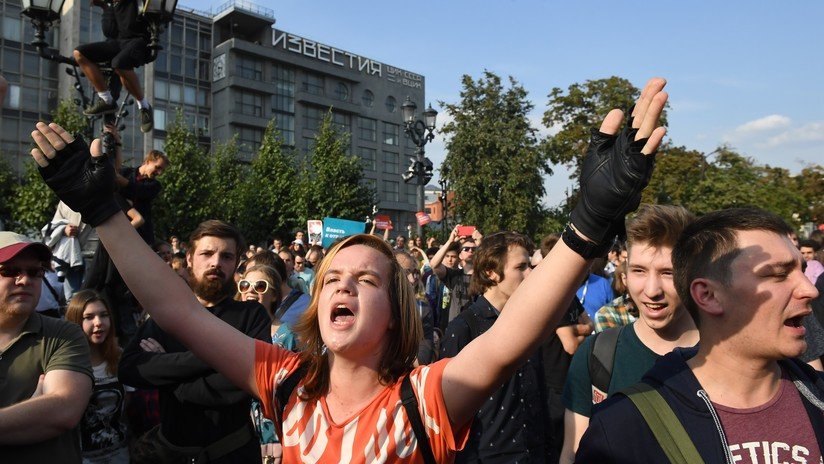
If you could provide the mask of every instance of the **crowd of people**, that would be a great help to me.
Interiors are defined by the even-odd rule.
[[[564,231],[541,239],[539,248],[522,233],[456,226],[441,244],[433,237],[365,233],[339,239],[328,248],[309,241],[304,231],[248,247],[240,230],[218,219],[205,221],[187,236],[157,240],[152,225],[152,203],[170,160],[161,152],[151,150],[137,169],[122,168],[119,149],[104,155],[100,139],[89,144],[55,124],[37,123],[32,154],[44,180],[62,201],[39,241],[11,232],[0,232],[0,456],[2,462],[174,463],[411,462],[438,463],[821,462],[824,448],[824,328],[824,274],[820,232],[802,240],[779,217],[755,207],[724,210],[697,217],[680,206],[638,205],[664,132],[658,120],[667,99],[663,78],[649,80],[630,115],[614,109],[593,134],[581,177],[580,198]],[[117,128],[107,127],[104,135],[117,141]],[[128,68],[119,74],[128,87]]]

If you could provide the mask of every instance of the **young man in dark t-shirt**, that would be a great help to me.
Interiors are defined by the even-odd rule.
[[[446,323],[442,314],[440,318],[440,325],[444,326],[458,315],[463,307],[471,301],[469,290],[471,276],[473,272],[473,259],[474,253],[483,236],[476,228],[471,237],[462,237],[458,234],[462,225],[458,224],[452,231],[448,239],[430,261],[434,273],[445,285],[450,291],[450,304]],[[465,240],[461,246],[459,256],[461,266],[457,269],[451,269],[443,265],[443,260],[453,243],[457,243],[461,239]]]
[[[561,459],[563,463],[572,463],[578,443],[588,425],[593,405],[620,390],[638,382],[659,357],[680,346],[694,346],[698,340],[698,333],[692,320],[682,305],[673,283],[671,250],[681,232],[695,217],[683,207],[664,205],[644,205],[635,217],[627,222],[628,271],[627,276],[628,291],[639,310],[639,319],[631,325],[609,330],[621,330],[617,338],[611,379],[607,391],[601,391],[594,386],[590,374],[590,356],[594,339],[590,337],[578,348],[571,362],[562,398],[565,408],[564,444]]]

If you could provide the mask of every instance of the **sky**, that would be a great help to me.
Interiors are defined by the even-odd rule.
[[[463,74],[478,79],[485,70],[514,78],[526,89],[535,108],[529,118],[542,135],[550,132],[540,124],[550,89],[615,75],[628,79],[639,89],[652,76],[666,77],[670,99],[668,139],[674,144],[708,153],[725,144],[761,164],[784,167],[795,173],[813,162],[824,166],[824,2],[811,0],[779,2],[752,0],[643,2],[639,1],[577,0],[573,1],[507,0],[484,1],[454,0],[403,2],[304,0],[257,0],[253,3],[274,10],[277,28],[425,76],[426,99],[439,111],[439,102],[458,103]],[[566,169],[555,169],[555,175],[546,177],[546,206],[558,204],[571,184]],[[438,168],[446,153],[442,135],[426,146],[426,154]],[[183,2],[185,6],[217,12],[225,1]],[[439,124],[444,122],[445,112],[440,112]]]

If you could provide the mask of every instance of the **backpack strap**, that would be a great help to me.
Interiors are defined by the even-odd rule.
[[[301,366],[286,378],[276,389],[274,395],[277,405],[276,413],[277,413],[278,428],[282,430],[283,416],[284,410],[289,398],[297,385],[306,374],[307,368],[305,364],[301,364]]]
[[[612,374],[617,343],[619,337],[625,326],[609,329],[593,335],[594,338],[589,355],[589,371],[593,397],[593,404],[597,404],[607,398]]]
[[[620,392],[629,398],[642,415],[670,462],[674,464],[703,464],[703,460],[690,437],[670,406],[657,390],[645,383],[641,382],[625,389]]]
[[[293,290],[287,298],[281,303],[273,317],[273,319],[279,321],[285,313],[304,293],[297,290]]]
[[[421,418],[417,399],[412,388],[410,377],[411,376],[407,375],[403,377],[401,384],[401,396],[403,405],[409,419],[425,464],[437,464],[427,435]]]

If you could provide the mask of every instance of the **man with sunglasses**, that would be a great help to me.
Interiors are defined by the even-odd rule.
[[[250,397],[196,357],[177,340],[164,332],[151,318],[142,326],[124,351],[119,368],[119,375],[124,384],[141,388],[160,388],[160,429],[151,431],[143,438],[166,452],[177,449],[179,456],[192,457],[208,455],[206,462],[252,462],[260,459],[260,450],[248,419]],[[189,241],[191,245],[186,257],[190,274],[190,285],[200,303],[220,319],[247,335],[267,342],[271,340],[269,327],[271,322],[265,309],[257,302],[233,300],[235,286],[233,275],[244,247],[242,236],[236,228],[222,221],[210,220],[200,224],[191,235]]]
[[[312,285],[314,281],[315,275],[314,271],[306,265],[307,263],[307,258],[297,255],[294,258],[294,272],[298,277],[304,281],[309,292],[311,294]]]
[[[91,394],[93,381],[88,342],[79,326],[62,320],[42,316],[34,311],[39,298],[45,269],[51,258],[50,250],[44,245],[12,232],[0,232],[0,459],[5,463],[19,463],[52,462],[56,456],[63,462],[80,462],[79,436],[77,426]]]
[[[462,237],[458,234],[462,225],[458,224],[451,232],[449,238],[430,261],[434,273],[445,285],[450,291],[450,304],[447,318],[439,316],[439,326],[445,328],[447,323],[456,317],[461,311],[464,306],[471,302],[469,294],[469,285],[471,276],[473,272],[473,260],[474,252],[482,237],[481,233],[476,228],[471,237]],[[465,239],[459,253],[460,268],[456,269],[447,268],[444,264],[444,260],[453,243],[457,243],[460,239]]]

